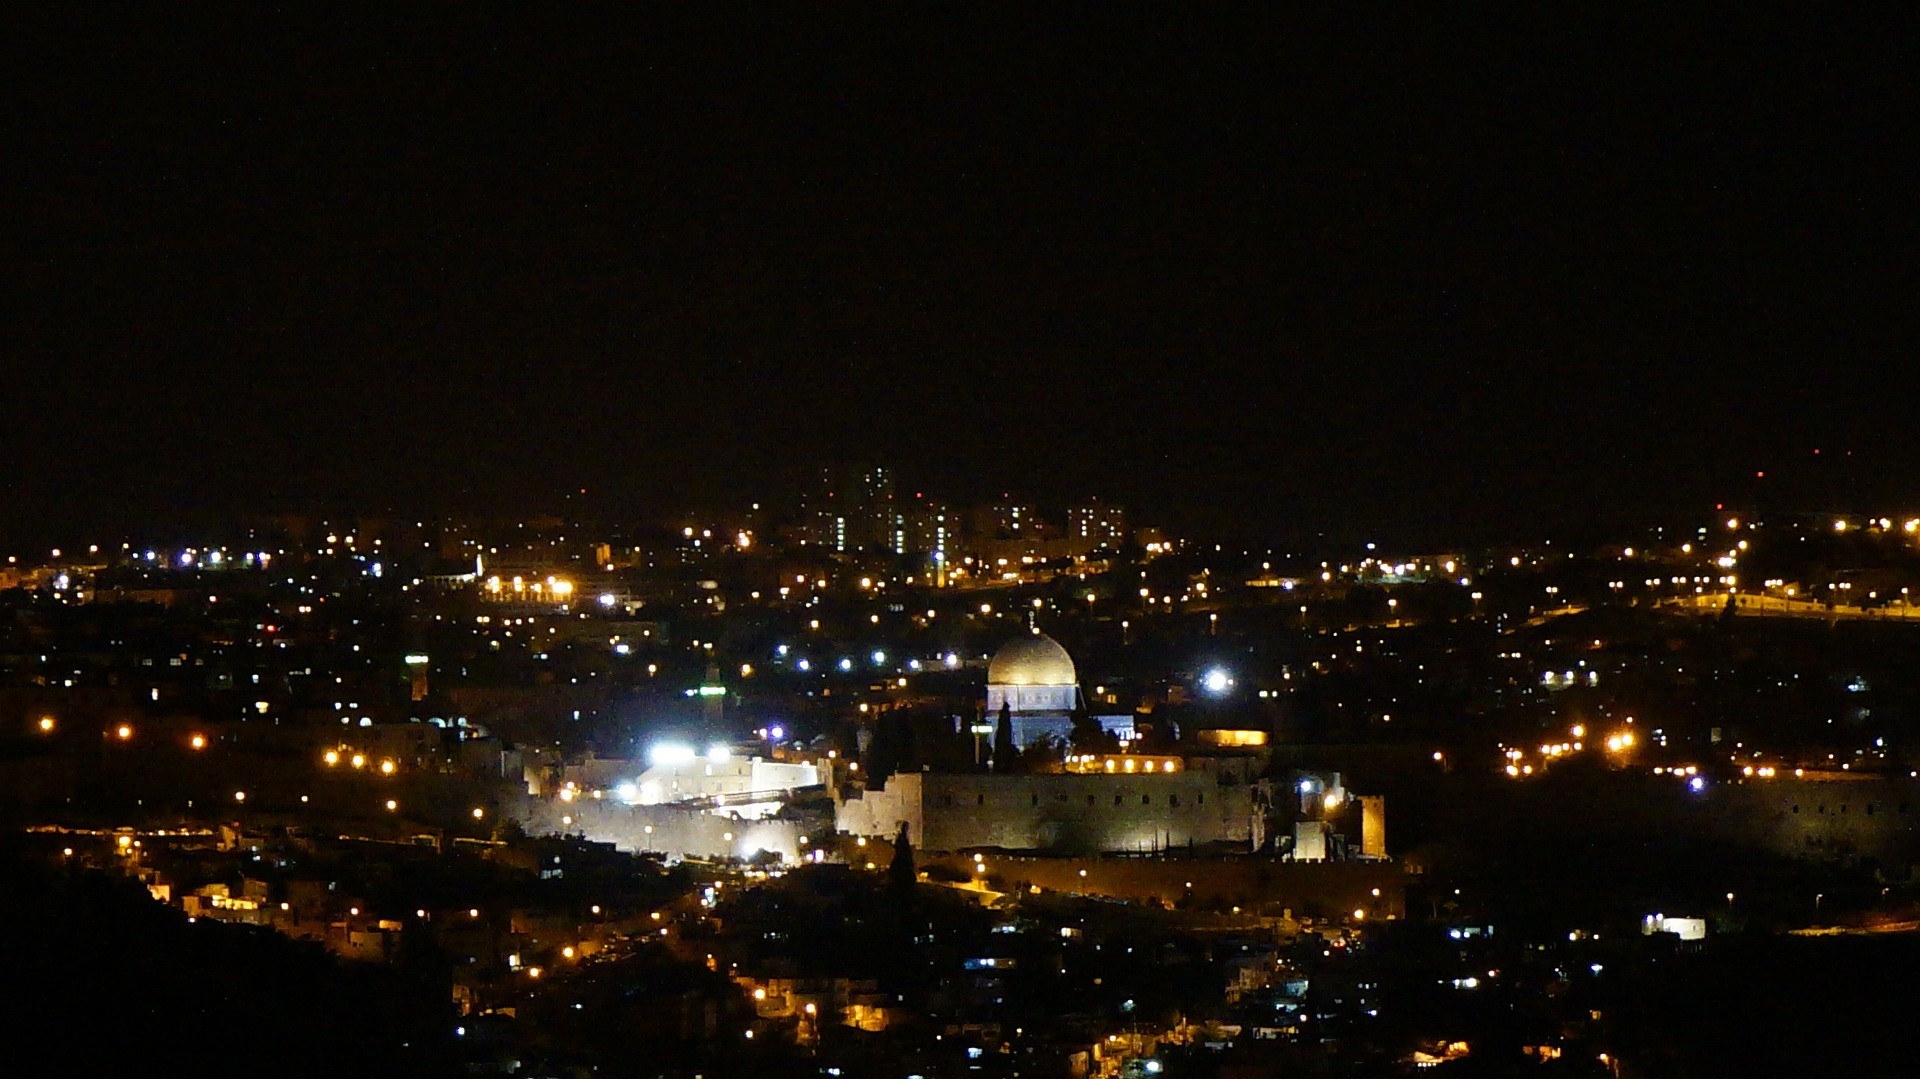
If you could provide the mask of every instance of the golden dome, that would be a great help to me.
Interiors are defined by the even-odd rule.
[[[989,685],[1020,686],[1077,686],[1077,673],[1069,654],[1058,642],[1043,634],[1030,634],[1011,640],[992,657],[988,668],[987,681]]]

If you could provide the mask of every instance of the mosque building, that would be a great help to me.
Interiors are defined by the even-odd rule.
[[[1081,702],[1076,667],[1066,650],[1051,637],[1037,631],[1012,639],[993,656],[988,666],[985,711],[986,721],[993,722],[1005,706],[1010,713],[1015,742],[1024,748],[1045,734],[1064,739],[1070,734],[1072,713]]]

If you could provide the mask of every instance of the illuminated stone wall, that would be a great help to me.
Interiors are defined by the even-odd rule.
[[[838,830],[854,835],[889,837],[904,820],[917,848],[946,851],[985,848],[1071,852],[1144,852],[1224,842],[1251,844],[1256,807],[1254,789],[1201,771],[1172,774],[1119,776],[1062,774],[998,776],[923,773],[895,775],[884,788],[842,803],[835,822]]]
[[[703,811],[667,806],[629,806],[608,799],[567,802],[529,799],[521,815],[521,824],[531,834],[577,834],[595,842],[611,842],[620,850],[639,853],[659,853],[671,860],[682,858],[751,858],[765,851],[777,852],[788,865],[801,859],[801,838],[825,834],[830,825],[824,818],[812,823],[796,820],[741,820]]]
[[[1397,863],[1382,861],[1288,862],[1257,856],[1210,858],[1050,857],[987,855],[978,864],[965,856],[927,859],[923,866],[939,864],[952,873],[981,877],[990,888],[1017,891],[1034,885],[1051,890],[1172,904],[1190,903],[1218,909],[1243,904],[1249,913],[1278,914],[1290,908],[1296,916],[1347,919],[1357,909],[1368,919],[1404,917],[1405,869]]]

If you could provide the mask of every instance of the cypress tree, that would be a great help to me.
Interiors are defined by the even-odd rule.
[[[912,898],[917,877],[914,855],[906,821],[902,821],[894,841],[894,853],[888,868],[888,887],[897,899],[903,900]]]
[[[996,727],[992,761],[994,772],[1011,772],[1017,767],[1019,759],[1019,750],[1014,739],[1010,702],[1003,701]]]

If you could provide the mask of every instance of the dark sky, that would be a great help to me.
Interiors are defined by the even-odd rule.
[[[1915,435],[1915,65],[1910,25],[1750,19],[1458,21],[1456,13],[1260,18],[1158,6],[753,9],[629,7],[605,19],[457,4],[389,21],[341,22],[315,8],[267,19],[233,10],[139,20],[76,15],[9,27],[0,286],[4,531],[37,536],[149,517],[250,509],[536,510],[583,485],[614,515],[773,496],[801,466],[828,459],[891,461],[910,486],[961,500],[1006,490],[1048,501],[1095,493],[1191,529],[1457,537],[1636,520],[1738,499],[1920,505]]]

